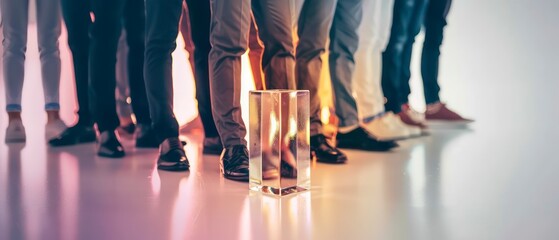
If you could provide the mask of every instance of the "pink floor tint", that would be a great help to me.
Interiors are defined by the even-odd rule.
[[[132,139],[123,138],[127,156],[121,160],[96,157],[94,144],[52,149],[45,144],[43,103],[35,29],[30,27],[26,75],[23,100],[23,119],[27,132],[27,144],[3,144],[8,116],[0,113],[0,239],[256,239],[318,239],[424,239],[428,240],[513,239],[559,239],[559,187],[558,161],[559,83],[559,57],[558,1],[471,1],[454,1],[442,51],[441,82],[444,98],[451,107],[477,121],[467,129],[435,129],[428,136],[400,142],[400,147],[389,153],[346,151],[350,160],[344,165],[311,164],[311,191],[282,198],[264,196],[248,191],[248,184],[226,180],[219,173],[218,156],[202,155],[202,131],[196,128],[184,137],[189,143],[186,147],[192,171],[184,173],[157,171],[155,167],[156,150],[134,150]],[[187,123],[196,116],[192,76],[180,41],[174,56],[175,102],[176,114],[181,123]],[[62,93],[62,117],[68,124],[72,122],[75,105],[69,52],[64,35],[60,40],[63,59]],[[418,59],[414,57],[411,103],[421,110],[422,102]],[[248,103],[248,89],[252,87],[249,68],[245,63],[243,101]],[[4,87],[0,85],[0,106],[5,106]]]

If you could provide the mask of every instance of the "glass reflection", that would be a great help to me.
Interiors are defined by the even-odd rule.
[[[252,190],[278,195],[284,195],[310,189],[310,161],[309,138],[309,91],[281,90],[271,90],[269,91],[250,91],[250,110],[249,138],[250,158],[250,186]]]

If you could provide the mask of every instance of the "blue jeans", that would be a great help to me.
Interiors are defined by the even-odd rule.
[[[386,111],[391,111],[398,114],[401,110],[401,105],[408,102],[410,71],[410,65],[413,46],[416,35],[420,32],[423,21],[428,0],[395,0],[393,15],[393,20],[390,39],[387,47],[383,55],[382,78],[381,82],[384,94],[387,100],[385,107]]]
[[[447,24],[446,19],[448,13],[451,5],[452,0],[430,0],[428,5],[424,23],[425,39],[423,46],[421,62],[421,71],[424,87],[424,92],[426,104],[432,104],[440,101],[439,93],[440,89],[438,82],[440,48],[443,41],[443,32],[444,28]],[[407,91],[409,95],[409,85]]]

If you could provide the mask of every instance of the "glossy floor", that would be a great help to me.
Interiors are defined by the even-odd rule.
[[[36,96],[40,96],[37,55],[30,52],[24,99],[24,120],[29,138],[25,145],[0,145],[0,239],[430,239],[559,239],[559,173],[558,141],[559,137],[559,93],[559,53],[558,2],[553,0],[527,1],[471,1],[454,1],[443,49],[442,81],[444,98],[452,107],[477,120],[469,129],[433,130],[430,136],[401,142],[401,147],[390,153],[374,153],[347,151],[351,161],[344,165],[312,164],[312,191],[279,199],[249,192],[247,184],[225,180],[218,174],[218,157],[203,156],[200,149],[201,135],[195,131],[189,135],[188,155],[193,169],[188,173],[173,173],[154,170],[155,151],[134,150],[129,140],[125,141],[128,156],[120,161],[95,157],[93,144],[50,150],[43,141],[44,117]],[[72,119],[72,91],[64,91],[62,97],[64,102],[63,117],[69,123]],[[414,72],[412,102],[421,109],[421,90],[416,66]],[[178,115],[185,121],[193,116],[193,105],[183,98]],[[65,74],[62,85],[70,89],[68,51],[63,48]],[[6,116],[2,114],[0,125],[0,139],[4,139]],[[182,97],[192,98],[191,92],[180,92]]]

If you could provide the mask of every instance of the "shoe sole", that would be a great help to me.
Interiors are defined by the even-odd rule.
[[[329,161],[321,160],[316,154],[316,152],[311,150],[310,153],[310,160],[312,161],[316,159],[317,162],[331,164],[343,164],[347,162],[348,160],[347,156],[343,156],[345,157],[339,159],[336,161]]]
[[[407,136],[394,137],[390,138],[386,137],[388,138],[377,137],[375,136],[376,139],[380,141],[399,141],[408,139],[421,136],[422,135],[411,135],[411,134]]]
[[[189,169],[189,165],[183,166],[170,166],[172,167],[165,166],[161,166],[159,164],[157,168],[160,170],[176,172],[188,171]]]
[[[340,144],[338,141],[338,148],[346,149],[359,150],[364,151],[381,152],[388,152],[394,148],[398,147],[398,145],[392,147],[384,148],[367,148],[351,146],[343,144],[344,143]]]
[[[474,122],[475,121],[467,120],[455,121],[435,120],[428,120],[427,122],[426,120],[426,125],[431,128],[464,128],[468,126],[469,124]]]
[[[234,175],[225,174],[224,170],[222,165],[220,165],[220,171],[224,178],[231,180],[238,181],[248,182],[250,177],[249,176],[249,175],[236,176]]]
[[[109,158],[114,158],[112,159],[121,158],[125,157],[126,154],[124,153],[117,155],[113,155],[101,153],[96,154],[100,157]]]

